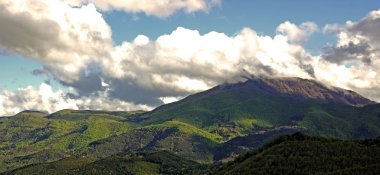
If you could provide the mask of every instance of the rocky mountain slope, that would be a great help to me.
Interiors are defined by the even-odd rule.
[[[355,92],[335,87],[329,87],[322,84],[316,81],[298,78],[272,78],[263,77],[251,79],[243,83],[243,86],[255,86],[259,88],[264,91],[271,93],[290,97],[313,100],[317,102],[324,103],[332,103],[348,105],[355,106],[364,106],[376,103],[367,99]]]

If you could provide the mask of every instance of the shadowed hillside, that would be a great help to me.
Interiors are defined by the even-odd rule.
[[[225,175],[230,174],[287,174],[291,175],[302,174],[380,174],[380,138],[357,141],[347,141],[328,138],[306,136],[299,133],[290,136],[289,135],[280,137],[268,143],[262,148],[250,152],[245,155],[238,158],[234,161],[224,165],[215,174]]]

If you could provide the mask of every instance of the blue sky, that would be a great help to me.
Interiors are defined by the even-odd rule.
[[[102,107],[105,102],[112,108],[116,103],[129,109],[150,109],[163,102],[177,100],[189,94],[201,91],[221,83],[235,81],[236,77],[243,76],[241,70],[247,70],[252,74],[262,74],[272,76],[296,76],[314,79],[327,84],[357,91],[370,99],[379,100],[380,73],[377,65],[380,46],[378,30],[380,23],[380,2],[375,0],[317,0],[203,0],[183,1],[173,0],[168,4],[163,5],[154,0],[147,4],[142,4],[137,0],[126,1],[122,3],[112,0],[85,1],[77,0],[39,0],[31,1],[15,0],[10,3],[0,2],[0,6],[5,7],[5,12],[0,13],[0,57],[0,91],[0,100],[5,99],[13,102],[6,105],[0,102],[0,109],[7,110],[12,112],[26,108],[45,108],[24,100],[21,105],[16,102],[19,96],[38,94],[31,97],[58,101],[61,106],[53,106],[46,111],[52,111],[66,107],[91,109]],[[322,31],[326,25],[332,26],[333,33],[327,34]],[[99,106],[87,103],[89,98],[101,102]],[[275,32],[280,25],[283,32]],[[39,7],[47,11],[39,11],[34,7]],[[19,90],[29,86],[33,86],[27,90]],[[201,71],[208,67],[211,72]],[[36,70],[43,73],[32,74]],[[12,105],[25,107],[12,108]],[[251,44],[256,42],[257,46]]]
[[[357,20],[365,16],[367,13],[380,7],[380,3],[373,0],[366,0],[360,1],[354,0],[340,1],[318,0],[320,1],[302,0],[290,0],[286,1],[276,0],[254,0],[250,1],[244,0],[226,0],[218,7],[214,7],[209,13],[199,12],[190,15],[179,12],[165,19],[160,19],[153,16],[148,16],[141,14],[133,15],[120,11],[114,11],[104,14],[107,21],[111,26],[114,34],[114,40],[118,43],[125,40],[130,40],[140,34],[143,34],[155,38],[163,34],[169,33],[179,26],[198,30],[202,33],[207,33],[211,31],[216,31],[225,33],[229,35],[233,35],[244,27],[254,28],[257,32],[269,35],[273,35],[277,26],[284,21],[290,21],[297,24],[307,21],[312,21],[323,27],[325,24],[344,23],[349,20]],[[134,16],[138,16],[138,20],[134,20]]]

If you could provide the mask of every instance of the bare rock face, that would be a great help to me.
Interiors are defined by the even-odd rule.
[[[336,103],[345,105],[356,106],[364,106],[377,103],[362,96],[355,92],[335,87],[329,87],[322,84],[316,81],[298,78],[275,78],[262,77],[258,78],[254,78],[250,79],[240,85],[247,86],[253,86],[262,90],[269,93],[297,98],[304,99],[308,99],[317,101],[321,103]]]

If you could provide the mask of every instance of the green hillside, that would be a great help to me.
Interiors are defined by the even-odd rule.
[[[89,156],[97,159],[107,157],[114,154],[127,151],[156,151],[167,150],[172,152],[179,156],[192,160],[205,163],[210,163],[214,161],[213,149],[219,146],[222,142],[219,135],[208,132],[189,124],[177,121],[168,121],[158,124],[144,125],[139,122],[138,118],[141,113],[129,112],[84,111],[64,110],[49,115],[37,112],[23,112],[8,118],[0,118],[0,148],[1,152],[0,163],[0,172],[6,171],[27,165],[46,162],[50,162],[73,156]]]
[[[234,161],[224,165],[217,171],[213,174],[227,175],[248,174],[287,174],[291,175],[304,174],[380,174],[380,138],[356,141],[349,141],[320,137],[314,137],[306,136],[299,133],[292,135],[282,136],[268,143],[264,147],[250,152],[245,155],[238,158]]]
[[[47,115],[43,113],[35,112],[23,112],[8,118],[0,118],[0,172],[10,168],[19,167],[23,165],[44,161],[48,161],[60,159],[68,155],[74,155],[86,151],[88,144],[96,140],[102,139],[122,134],[137,127],[134,123],[124,121],[130,114],[126,112],[116,115],[112,113],[97,111],[82,111],[64,110],[51,115]],[[39,155],[45,155],[46,152],[53,153],[53,156],[46,158]]]
[[[104,158],[105,159],[96,160],[92,157],[72,157],[63,159],[55,162],[39,164],[29,166],[5,173],[6,174],[24,174],[37,175],[44,174],[48,175],[73,174],[126,174],[144,175],[167,174],[171,174],[175,175],[182,174],[198,174],[202,172],[206,172],[209,167],[208,165],[204,165],[184,159],[169,152],[161,151],[162,152],[146,153],[121,153]]]
[[[368,138],[375,137],[380,135],[380,105],[376,104],[363,107],[352,106],[336,103],[321,103],[313,100],[296,98],[269,92],[249,83],[218,86],[212,89],[198,94],[192,95],[178,102],[162,106],[142,116],[144,124],[151,124],[160,123],[169,120],[174,120],[184,122],[192,125],[214,134],[220,135],[224,140],[228,140],[237,136],[243,136],[254,133],[286,126],[301,130],[309,134],[335,137],[340,138]]]

